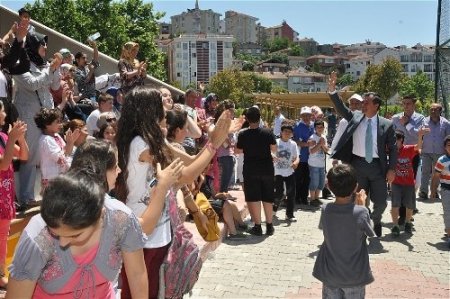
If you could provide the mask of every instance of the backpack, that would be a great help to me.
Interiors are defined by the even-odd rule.
[[[198,279],[203,262],[201,260],[199,247],[195,244],[193,236],[180,221],[178,216],[175,195],[172,190],[169,193],[169,213],[172,230],[172,241],[169,248],[163,263],[160,268],[159,298],[182,298],[184,294],[189,293]]]

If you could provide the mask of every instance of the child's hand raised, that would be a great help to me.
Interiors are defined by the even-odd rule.
[[[69,144],[74,144],[76,140],[77,140],[81,133],[81,130],[77,128],[73,131],[70,129],[67,130],[65,135],[66,143]]]
[[[364,189],[362,189],[358,192],[356,192],[355,200],[355,204],[358,205],[365,206],[367,197],[366,193]]]
[[[13,141],[24,140],[25,138],[25,134],[27,130],[27,126],[25,122],[21,121],[15,121],[11,127],[10,125],[9,134],[9,138]]]
[[[169,187],[177,182],[181,176],[182,171],[184,167],[184,165],[180,158],[177,158],[168,166],[163,170],[162,171],[160,163],[157,163],[157,167],[156,176],[158,180],[158,184],[164,185],[165,187]]]

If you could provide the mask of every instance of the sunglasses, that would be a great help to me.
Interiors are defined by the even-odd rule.
[[[118,120],[114,117],[108,117],[110,118],[106,118],[107,123],[108,122],[112,122]]]

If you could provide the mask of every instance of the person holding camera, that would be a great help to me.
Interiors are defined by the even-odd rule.
[[[75,63],[77,67],[75,71],[75,81],[78,87],[80,100],[87,99],[91,100],[91,102],[96,102],[97,98],[96,90],[95,85],[95,70],[99,67],[98,56],[99,56],[98,51],[97,45],[95,41],[89,41],[90,46],[92,46],[93,50],[93,59],[88,64],[87,54],[83,52],[77,52],[75,55]]]

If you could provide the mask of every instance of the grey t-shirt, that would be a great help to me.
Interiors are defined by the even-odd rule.
[[[322,206],[321,216],[319,228],[323,229],[324,241],[319,251],[313,270],[313,276],[329,287],[338,287],[340,288],[362,286],[371,283],[374,279],[370,268],[368,251],[366,241],[367,236],[371,237],[375,235],[370,223],[370,218],[367,208],[352,203],[341,205],[330,203]]]

